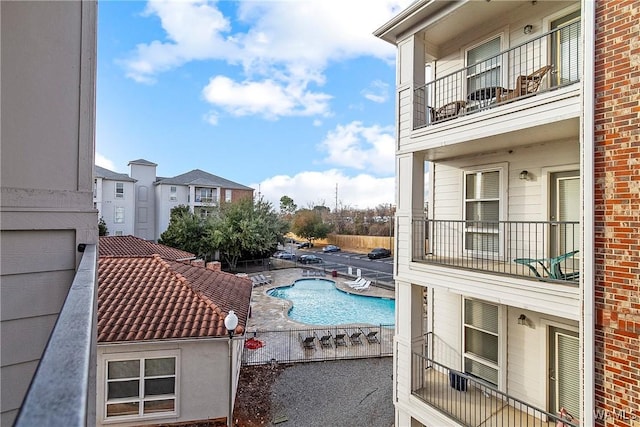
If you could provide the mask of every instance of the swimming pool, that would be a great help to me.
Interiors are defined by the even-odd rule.
[[[291,286],[276,288],[268,292],[270,296],[291,300],[293,305],[288,314],[291,319],[306,324],[327,326],[357,323],[364,323],[374,325],[384,324],[389,325],[395,323],[395,300],[346,293],[336,289],[334,282],[330,280],[320,279],[299,279]]]

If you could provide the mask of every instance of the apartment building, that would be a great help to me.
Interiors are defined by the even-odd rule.
[[[1,406],[0,425],[5,426],[70,426],[91,424],[95,418],[95,374],[97,262],[96,245],[98,241],[97,214],[92,201],[94,153],[95,74],[96,44],[96,2],[65,2],[1,1],[0,6],[1,30],[1,85],[2,89],[0,238],[1,252],[0,270]]]
[[[134,235],[135,189],[135,179],[131,178],[126,174],[118,173],[109,170],[96,165],[94,175],[93,199],[94,203],[94,207],[98,210],[100,218],[104,220],[105,224],[110,235],[120,236],[125,235]]]
[[[594,281],[593,106],[595,7],[591,1],[416,1],[373,34],[397,47],[397,147],[396,151],[397,191],[395,272],[397,311],[394,362],[394,398],[397,426],[490,425],[513,426],[530,425],[591,425],[594,406]],[[424,215],[425,201],[429,206],[429,218]]]
[[[221,203],[233,202],[245,198],[253,198],[254,189],[198,169],[173,177],[158,177],[156,173],[157,164],[143,159],[129,161],[130,175],[118,173],[96,166],[96,172],[94,194],[94,203],[105,222],[110,235],[134,235],[146,240],[157,240],[169,225],[171,209],[179,205],[186,205],[193,212],[203,217],[208,216],[213,207]]]

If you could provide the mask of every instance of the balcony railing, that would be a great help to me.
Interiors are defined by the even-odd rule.
[[[580,424],[569,416],[555,415],[525,402],[499,390],[495,387],[473,376],[455,370],[419,353],[412,353],[412,367],[411,390],[412,395],[461,424],[469,427],[484,426],[523,427],[554,427],[559,424],[568,427],[576,427]]]
[[[414,90],[414,129],[450,120],[463,115],[471,114],[523,98],[580,81],[580,22],[578,21],[544,34],[527,42],[504,51],[499,54],[434,80]]]
[[[523,277],[539,280],[558,281],[577,285],[579,278],[579,246],[580,226],[579,222],[563,221],[478,221],[453,220],[427,220],[417,220],[413,222],[413,240],[412,261]],[[550,248],[555,248],[552,254]]]
[[[216,204],[217,202],[217,197],[206,197],[196,196],[195,198],[195,202],[198,203]]]
[[[85,245],[83,256],[65,301],[23,403],[14,426],[19,427],[44,426],[86,426],[95,424],[95,374],[96,326],[97,256],[96,245]]]

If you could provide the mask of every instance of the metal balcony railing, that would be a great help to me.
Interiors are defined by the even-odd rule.
[[[414,89],[414,119],[413,128],[417,129],[453,119],[460,116],[478,112],[540,93],[580,81],[581,60],[580,39],[580,20],[549,32],[477,63],[473,64]]]
[[[539,280],[558,281],[577,285],[579,278],[579,252],[580,226],[579,222],[562,221],[477,221],[455,220],[433,220],[414,220],[412,227],[413,235],[412,261],[524,277]],[[555,248],[552,253],[550,248]]]
[[[196,196],[195,198],[195,202],[198,203],[204,203],[213,204],[217,203],[217,197],[206,197]]]
[[[96,335],[97,255],[96,244],[85,245],[83,256],[63,306],[53,330],[14,425],[16,427],[47,426],[86,426],[95,424],[95,397]]]
[[[563,416],[550,413],[503,392],[474,376],[457,371],[434,360],[429,356],[413,353],[412,362],[411,393],[420,400],[461,424],[467,426],[472,427],[489,425],[507,427],[554,427],[559,424],[568,427],[576,427],[580,424],[569,415]]]

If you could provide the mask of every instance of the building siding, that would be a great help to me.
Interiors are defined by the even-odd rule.
[[[640,352],[639,348],[640,330],[640,252],[638,233],[640,225],[640,168],[640,146],[638,93],[640,86],[638,35],[640,31],[640,3],[636,1],[616,1],[604,0],[596,3],[595,70],[595,261],[595,301],[596,315],[595,338],[595,391],[596,423],[603,426],[637,426],[637,418],[640,414]]]

